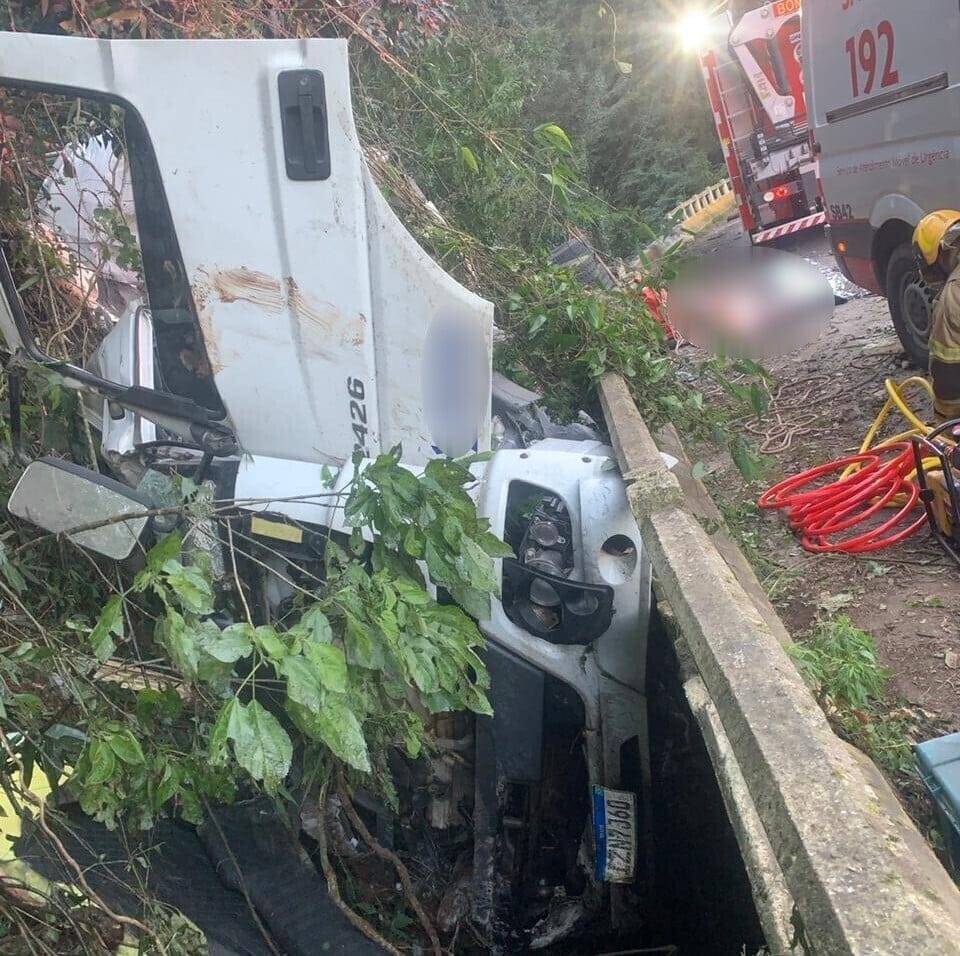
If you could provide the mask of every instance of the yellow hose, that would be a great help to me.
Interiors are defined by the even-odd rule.
[[[912,376],[899,383],[892,379],[887,379],[885,383],[888,398],[865,437],[859,450],[861,454],[874,450],[881,449],[888,445],[909,440],[914,437],[924,436],[930,433],[933,427],[921,419],[912,408],[903,393],[912,386],[920,387],[933,401],[934,395],[932,385],[924,376]],[[877,443],[877,436],[894,409],[900,412],[913,428]],[[850,466],[843,472],[841,477],[845,478],[859,470],[861,465],[855,464]],[[898,496],[889,503],[888,507],[902,507],[905,501],[904,496]],[[924,459],[925,468],[939,466],[937,459]],[[916,469],[907,476],[911,480],[916,478]],[[944,436],[946,440],[953,440]]]
[[[888,398],[867,434],[859,451],[863,453],[875,447],[876,437],[894,408],[898,409],[913,427],[909,430],[882,442],[877,447],[908,439],[919,434],[927,435],[933,429],[915,413],[904,397],[903,392],[911,385],[921,386],[933,400],[933,390],[929,380],[919,376],[913,376],[900,383],[888,378],[885,384]]]

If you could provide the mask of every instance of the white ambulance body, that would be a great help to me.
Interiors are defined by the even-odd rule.
[[[911,358],[924,365],[934,296],[920,283],[911,248],[912,231],[924,213],[940,208],[960,208],[960,3],[956,0],[803,0],[803,36],[809,123],[819,164],[830,239],[840,268],[854,283],[888,298],[893,324]]]

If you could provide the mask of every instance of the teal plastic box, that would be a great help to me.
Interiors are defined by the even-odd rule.
[[[951,870],[955,879],[960,880],[960,732],[915,745],[915,758],[919,772],[932,797],[937,808],[941,830],[948,850]]]

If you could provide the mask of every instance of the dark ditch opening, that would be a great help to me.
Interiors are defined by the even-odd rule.
[[[686,702],[673,645],[656,610],[651,621],[649,648],[648,689],[652,767],[655,894],[646,924],[643,946],[675,944],[678,956],[756,956],[766,943],[752,897],[750,882],[699,727]]]
[[[666,956],[753,956],[767,952],[748,877],[700,729],[686,702],[673,644],[657,611],[653,612],[649,638],[648,683],[649,724],[652,766],[653,883],[636,931],[593,938],[587,946],[584,939],[562,943],[543,951],[555,956],[630,956],[648,953]]]

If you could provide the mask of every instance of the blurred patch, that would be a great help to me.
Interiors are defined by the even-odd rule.
[[[813,264],[795,255],[769,248],[754,248],[714,256],[694,264],[683,271],[670,290],[669,323],[688,341],[709,351],[734,357],[766,359],[789,352],[815,340],[833,315],[835,297],[829,281]]]

